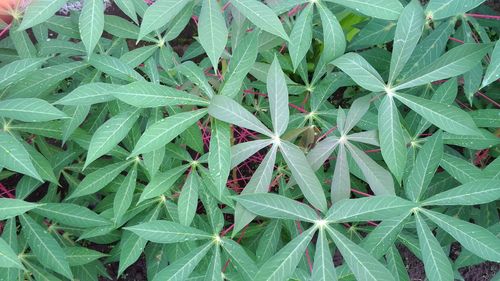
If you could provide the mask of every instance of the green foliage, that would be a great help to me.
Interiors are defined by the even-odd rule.
[[[68,1],[36,1],[0,12],[12,14],[12,22],[1,24],[0,59],[0,280],[93,280],[139,278],[156,281],[173,280],[284,280],[411,280],[399,248],[406,247],[423,262],[427,280],[455,280],[460,268],[488,261],[500,262],[500,220],[498,205],[500,194],[500,99],[499,90],[500,52],[498,16],[479,0],[432,0],[424,6],[417,0],[155,0],[148,4],[141,0],[114,0],[120,16],[109,15],[102,0],[85,0],[81,11],[72,11],[67,16],[57,13]],[[127,276],[130,267],[145,264],[144,277]],[[462,245],[457,258],[450,259],[452,244]],[[333,265],[335,253],[343,258],[342,265]]]

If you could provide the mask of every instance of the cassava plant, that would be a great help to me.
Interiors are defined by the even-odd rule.
[[[61,8],[80,3],[64,0],[0,0],[0,234],[0,281],[35,280],[224,280],[239,281],[334,280],[386,281],[411,279],[400,250],[405,249],[422,261],[429,281],[462,279],[460,269],[488,261],[500,262],[500,157],[500,42],[500,17],[482,0],[235,0],[116,0],[109,10],[103,0],[84,0],[80,9],[64,13]]]

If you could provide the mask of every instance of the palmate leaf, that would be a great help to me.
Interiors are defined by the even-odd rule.
[[[241,191],[241,195],[256,193],[263,193],[267,192],[272,179],[273,172],[276,158],[277,148],[276,146],[272,146],[271,150],[267,153],[265,157],[242,192]],[[235,209],[235,222],[234,233],[238,233],[242,229],[255,218],[256,214],[244,207],[241,203],[237,203]]]
[[[285,75],[282,70],[279,61],[275,56],[268,73],[267,80],[267,88],[269,100],[271,117],[275,134],[279,136],[283,134],[287,128],[289,121],[288,94],[287,84],[285,80]]]
[[[334,60],[332,63],[339,68],[348,75],[358,84],[362,87],[366,89],[374,92],[378,92],[385,91],[385,84],[382,78],[378,73],[363,57],[356,53],[347,53],[342,56]]]
[[[205,256],[208,252],[214,245],[211,243],[207,243],[193,250],[186,255],[178,259],[159,272],[154,278],[153,281],[175,281],[186,280],[198,264]]]
[[[39,204],[32,203],[17,199],[1,198],[0,199],[0,220],[4,220],[12,218],[23,214],[31,210],[40,206]]]
[[[236,0],[231,2],[238,10],[254,24],[261,29],[270,33],[278,36],[288,41],[289,39],[281,23],[275,13],[267,6],[263,3],[257,0]]]
[[[326,229],[332,239],[342,255],[345,261],[354,274],[357,280],[363,281],[376,280],[394,280],[394,278],[390,272],[378,261],[369,254],[362,248],[344,236],[336,230],[328,226],[327,225]]]
[[[464,247],[481,258],[492,261],[499,262],[500,260],[500,239],[487,230],[479,226],[456,218],[429,210],[425,210],[421,209],[422,213],[430,219],[441,228],[450,234],[454,238]]]
[[[296,70],[298,66],[305,56],[310,47],[312,38],[312,21],[314,9],[313,10],[314,5],[308,5],[300,14],[296,20],[290,35],[289,48],[290,55],[292,62],[294,70]]]
[[[237,144],[231,147],[231,169],[237,166],[263,148],[272,144],[272,140],[268,139],[263,139],[259,140],[255,140]]]
[[[316,253],[315,253],[313,270],[311,276],[311,280],[326,281],[336,281],[337,277],[335,268],[331,254],[330,248],[328,243],[324,228],[319,230],[318,238],[316,244]]]
[[[269,193],[256,193],[254,194],[247,194],[234,197],[234,199],[249,211],[257,215],[274,218],[281,219],[300,220],[312,222],[318,220],[318,216],[314,210],[308,206],[304,204],[280,195]]]
[[[315,228],[310,228],[295,238],[281,249],[281,250],[266,262],[260,269],[254,278],[254,280],[281,281],[281,280],[286,281],[293,273],[304,253],[315,232]]]
[[[369,16],[382,19],[389,20],[394,20],[398,18],[403,8],[400,2],[396,0],[375,0],[367,2],[362,0],[326,0],[335,3],[340,4]]]
[[[438,241],[429,228],[421,216],[417,212],[416,217],[417,231],[419,239],[420,248],[422,253],[426,276],[428,277],[430,281],[452,281],[454,278],[451,264]]]
[[[82,41],[85,46],[87,50],[87,55],[90,56],[93,52],[93,51],[102,35],[104,28],[104,6],[103,1],[99,0],[89,0],[84,2],[82,10],[80,15],[79,22],[79,28]]]
[[[20,221],[23,228],[22,232],[30,247],[39,262],[46,267],[57,272],[70,279],[72,279],[73,275],[66,259],[65,253],[54,238],[43,228],[30,217],[27,215],[20,216]]]
[[[210,234],[192,227],[182,225],[174,222],[161,220],[152,221],[129,227],[123,228],[133,232],[143,239],[157,243],[176,243],[188,241],[210,239],[214,236]]]
[[[399,116],[399,112],[394,101],[392,96],[386,95],[383,99],[379,107],[378,120],[379,139],[382,155],[387,165],[398,181],[399,183],[402,179],[405,168],[407,151],[405,139]]]
[[[204,0],[200,14],[199,20],[198,31],[200,43],[206,51],[207,55],[212,63],[214,69],[217,69],[217,65],[227,43],[228,35],[225,19],[222,14],[220,4],[215,0]]]
[[[376,221],[381,220],[388,219],[411,212],[409,211],[419,205],[396,196],[371,196],[373,197],[368,197],[356,199],[346,199],[336,203],[329,210],[325,217],[325,220],[338,223],[352,221],[365,221],[372,220]]]
[[[192,125],[194,124],[208,112],[205,108],[197,110],[179,113],[168,117],[148,127],[144,133],[140,138],[131,153],[130,157],[133,157],[143,153],[147,153],[162,147],[174,139],[180,134]]]

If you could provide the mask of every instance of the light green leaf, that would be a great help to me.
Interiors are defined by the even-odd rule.
[[[334,60],[332,63],[339,68],[348,75],[358,84],[362,87],[366,89],[374,92],[378,92],[385,91],[385,84],[382,78],[378,73],[363,57],[356,53],[347,53],[342,56]]]
[[[470,115],[455,106],[428,100],[423,98],[405,94],[397,93],[394,97],[407,106],[438,127],[448,132],[459,135],[478,135],[480,133]]]
[[[85,46],[87,50],[87,55],[91,56],[103,32],[104,28],[104,6],[103,1],[99,0],[88,0],[84,2],[82,10],[79,19],[79,28],[82,41]]]
[[[89,62],[93,66],[97,69],[111,76],[127,81],[131,82],[140,81],[146,80],[137,72],[131,67],[119,59],[117,58],[106,55],[97,55],[95,54],[90,57]]]
[[[193,220],[195,215],[198,204],[198,190],[201,183],[201,180],[199,176],[196,171],[192,170],[188,176],[185,183],[182,188],[181,193],[178,200],[178,211],[179,221],[182,225],[189,226]]]
[[[326,0],[328,1],[342,5],[357,11],[368,16],[388,20],[396,20],[400,15],[403,8],[402,4],[397,0],[370,0],[369,2],[362,0]]]
[[[339,138],[335,136],[331,136],[326,138],[315,145],[313,149],[311,149],[307,155],[307,159],[311,167],[314,171],[318,170],[331,155],[335,149],[339,144]]]
[[[206,271],[205,279],[203,280],[210,281],[223,281],[224,277],[223,276],[221,260],[220,248],[218,247],[214,247],[213,252],[212,259],[211,257],[210,263]]]
[[[329,244],[325,235],[325,230],[322,228],[320,228],[318,236],[316,243],[316,253],[315,253],[313,270],[311,274],[311,280],[324,281],[336,281],[337,277],[333,260],[331,253]]]
[[[154,197],[159,196],[169,190],[181,175],[185,172],[188,167],[187,165],[183,165],[185,166],[180,166],[169,170],[163,173],[157,173],[153,179],[149,183],[145,188],[140,197],[139,203],[143,202],[143,201]]]
[[[75,247],[67,247],[63,248],[64,251],[66,255],[66,258],[70,266],[75,266],[88,264],[98,259],[106,256],[106,254],[93,250],[83,247],[73,246]]]
[[[186,76],[189,80],[197,85],[208,97],[210,99],[215,95],[212,88],[208,82],[202,69],[195,64],[195,63],[191,61],[187,61],[175,67],[182,75]]]
[[[257,140],[240,143],[235,145],[231,147],[231,170],[237,166],[260,150],[272,143],[272,140],[268,139],[263,139],[261,140]]]
[[[390,173],[379,165],[371,158],[358,148],[350,143],[347,143],[347,147],[356,163],[361,170],[367,182],[376,195],[395,195],[394,184],[392,177]]]
[[[42,181],[41,177],[34,166],[31,160],[30,156],[27,151],[19,141],[14,137],[6,132],[0,131],[0,166],[13,171],[25,174],[38,180]]]
[[[271,150],[267,153],[265,157],[255,172],[250,180],[241,193],[241,195],[256,193],[263,193],[267,192],[272,179],[277,150],[277,146],[272,146]],[[249,223],[254,219],[256,215],[250,211],[246,209],[239,203],[237,203],[235,209],[235,222],[234,233],[237,233],[245,227]]]
[[[335,164],[335,169],[333,175],[331,186],[331,200],[333,204],[341,200],[350,198],[351,188],[350,174],[349,169],[347,156],[345,147],[342,143],[339,147]]]
[[[136,23],[138,23],[137,15],[135,5],[133,1],[134,0],[115,0],[115,3],[120,9],[122,11]]]
[[[137,40],[141,39],[151,32],[159,29],[166,25],[178,14],[182,11],[182,9],[192,0],[158,0],[153,5],[149,6],[144,15],[143,20],[141,24],[139,36]]]
[[[171,141],[188,128],[195,123],[207,113],[207,109],[198,109],[200,110],[189,111],[176,114],[168,117],[148,127],[136,144],[130,156],[132,157],[155,150],[164,146]]]
[[[211,135],[208,159],[210,174],[216,189],[216,198],[221,200],[226,190],[227,181],[230,171],[231,157],[230,153],[231,139],[231,130],[229,124],[213,119],[211,125]]]
[[[69,117],[69,119],[64,120],[61,127],[62,131],[62,139],[63,145],[68,140],[75,131],[85,120],[90,111],[90,105],[78,105],[76,106],[64,106],[63,110]]]
[[[452,49],[436,60],[431,64],[415,72],[414,74],[407,78],[400,84],[393,88],[395,90],[400,90],[426,84],[435,81],[452,77],[454,77],[467,72],[474,68],[478,64],[491,48],[491,44],[484,44],[466,43]]]
[[[454,279],[452,267],[450,262],[438,241],[429,228],[421,216],[417,213],[415,214],[420,247],[422,254],[425,271],[427,278],[431,281],[453,281]]]
[[[429,198],[422,202],[423,205],[473,205],[484,204],[498,200],[500,197],[500,180],[480,179],[482,180],[473,181],[440,193]]]
[[[226,253],[231,257],[231,263],[235,265],[236,268],[243,278],[247,281],[253,281],[258,270],[257,266],[256,266],[254,261],[250,258],[245,250],[241,245],[234,241],[226,238],[221,238],[221,244]]]
[[[188,241],[192,241],[206,239],[211,239],[213,235],[197,229],[179,224],[174,222],[161,220],[155,220],[130,227],[126,227],[123,229],[133,232],[142,238],[157,243],[176,243]]]
[[[380,258],[390,250],[391,245],[393,245],[398,237],[401,231],[405,226],[405,221],[410,215],[409,211],[408,213],[401,215],[395,216],[391,218],[383,220],[376,228],[371,231],[365,239],[363,239],[359,245],[369,253],[376,259]]]
[[[326,198],[320,182],[312,169],[303,153],[298,147],[291,143],[286,141],[280,141],[280,150],[288,166],[292,173],[293,177],[297,182],[301,190],[308,202],[316,208],[323,212],[327,210]]]
[[[218,65],[219,59],[223,52],[226,46],[228,37],[228,32],[225,20],[218,1],[214,0],[203,0],[203,3],[200,14],[198,28],[199,39],[200,43],[206,51],[207,55],[212,63],[214,70],[218,69]]]
[[[378,261],[363,249],[334,229],[326,225],[326,229],[332,238],[335,244],[342,255],[346,263],[354,274],[357,280],[364,281],[383,280],[394,281],[394,278],[388,270]]]
[[[471,163],[465,160],[453,155],[447,154],[449,153],[444,153],[440,163],[440,166],[446,170],[451,176],[463,184],[467,183],[471,181],[480,180],[483,176],[480,169],[475,166]]]
[[[218,95],[213,97],[212,101],[208,109],[208,113],[212,116],[222,121],[252,130],[253,131],[261,133],[270,137],[274,134],[258,119],[247,110],[241,105],[235,101],[230,98],[223,96]]]
[[[285,79],[285,75],[282,70],[279,61],[275,56],[268,73],[267,80],[267,89],[268,93],[271,117],[275,135],[281,136],[287,128],[289,121],[288,93],[287,85]]]
[[[62,8],[61,7],[67,2],[64,0],[38,0],[30,3],[24,12],[23,19],[19,27],[19,30],[24,30],[30,28],[47,20]]]
[[[10,118],[26,122],[41,122],[54,120],[68,117],[65,114],[44,100],[35,98],[14,98],[0,101],[0,117]]]
[[[131,161],[124,162],[120,162],[108,165],[93,172],[87,175],[81,182],[72,194],[67,197],[67,200],[91,194],[97,192],[103,188],[112,181],[124,170],[131,164]]]
[[[6,65],[0,68],[0,89],[4,89],[12,83],[21,79],[27,76],[27,74],[39,68],[47,60],[44,58],[26,58],[28,59],[17,60]]]
[[[292,274],[302,258],[303,255],[315,232],[316,228],[310,228],[295,238],[281,249],[278,253],[271,258],[260,268],[259,272],[255,275],[254,280],[271,281],[286,281]]]
[[[208,101],[195,95],[180,91],[170,87],[155,84],[148,82],[137,81],[120,87],[111,92],[112,95],[118,99],[128,104],[141,108],[182,105],[196,105],[205,106],[209,104]]]
[[[233,52],[225,77],[225,81],[222,87],[219,91],[219,95],[227,96],[233,98],[239,94],[242,84],[248,73],[252,68],[258,54],[259,38],[260,31],[256,30],[249,33],[241,39],[241,41]],[[233,5],[236,2],[232,2]]]
[[[313,9],[313,5],[309,5],[305,7],[296,20],[293,26],[290,36],[290,40],[288,44],[290,55],[292,61],[294,72],[299,65],[306,55],[311,45],[312,35],[312,27]]]
[[[469,112],[469,113],[477,126],[480,127],[491,128],[500,127],[500,109],[479,109]]]
[[[399,116],[399,112],[392,96],[386,95],[383,99],[379,107],[378,118],[378,127],[380,144],[382,155],[387,165],[398,181],[401,182],[407,161],[407,151],[405,139]]]
[[[390,67],[389,83],[392,83],[398,76],[410,58],[421,36],[425,22],[425,16],[421,5],[418,0],[413,0],[404,8],[398,21],[394,41]]]
[[[110,224],[111,222],[90,210],[84,207],[75,204],[65,203],[48,203],[43,205],[36,208],[36,209],[32,211],[42,216],[62,224],[75,227],[80,227],[84,228],[101,226]]]
[[[290,41],[280,21],[277,16],[268,6],[261,2],[257,0],[235,0],[230,3],[235,6],[237,10],[243,14],[250,21],[258,27],[265,31],[278,36],[288,41]]]
[[[427,6],[426,11],[427,16],[433,20],[437,20],[452,16],[459,15],[464,13],[475,8],[486,0],[431,0]]]
[[[265,228],[264,232],[263,232],[260,240],[259,240],[257,248],[255,252],[258,264],[262,264],[275,254],[278,248],[281,238],[282,222],[277,219],[273,220],[270,220],[269,224]]]
[[[137,169],[135,165],[128,173],[126,177],[125,177],[120,185],[113,201],[113,210],[115,222],[120,223],[124,215],[129,208],[133,200],[134,192],[136,187],[137,173]]]
[[[0,199],[0,220],[4,220],[12,218],[23,214],[27,212],[40,206],[39,204],[32,203],[17,199],[1,198]]]
[[[98,158],[112,150],[117,145],[124,139],[132,128],[139,116],[141,110],[135,110],[133,111],[125,111],[113,117],[100,126],[93,135],[88,149],[87,156],[84,166],[84,169],[91,163]]]
[[[376,221],[393,218],[402,214],[409,213],[411,209],[417,206],[415,203],[395,196],[371,196],[373,197],[368,197],[356,199],[345,199],[333,205],[325,216],[325,220],[326,220],[338,223],[342,222],[363,221],[370,221],[368,220]]]
[[[487,230],[479,226],[456,218],[432,211],[422,209],[421,211],[430,219],[454,238],[464,247],[478,256],[484,259],[497,262],[500,262],[500,239]]]
[[[409,175],[405,186],[405,190],[408,198],[414,201],[419,201],[421,197],[426,191],[443,156],[443,148],[442,133],[439,131],[432,136],[426,139],[426,142],[417,156],[415,164]]]
[[[280,195],[269,193],[256,193],[254,194],[246,194],[234,197],[233,198],[245,208],[249,211],[257,215],[273,218],[281,219],[300,220],[312,222],[318,220],[318,216],[312,208],[304,204]]]
[[[497,41],[495,45],[494,49],[492,53],[490,63],[487,69],[482,82],[481,87],[482,88],[490,84],[496,80],[500,79],[500,41]]]
[[[22,232],[32,251],[42,265],[70,279],[74,279],[64,252],[55,239],[43,228],[39,225],[30,217],[26,215],[19,216],[22,227]]]
[[[367,95],[356,99],[352,104],[346,117],[345,123],[343,129],[346,134],[352,130],[360,121],[365,115],[368,111],[370,107],[370,103],[371,97],[370,95]]]
[[[0,267],[7,268],[17,268],[22,269],[24,268],[17,255],[16,254],[6,241],[1,238],[0,239]]]
[[[117,86],[109,83],[96,82],[96,83],[85,84],[77,88],[59,100],[55,102],[55,104],[70,105],[74,106],[83,105],[89,105],[106,102],[113,100],[114,98],[110,93],[115,90]]]

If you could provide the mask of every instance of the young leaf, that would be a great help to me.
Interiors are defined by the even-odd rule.
[[[140,110],[132,110],[130,111],[126,111],[111,118],[98,128],[92,137],[88,150],[87,157],[83,168],[85,168],[96,159],[109,152],[114,147],[120,143],[127,135],[135,123],[139,116]]]
[[[68,116],[44,100],[36,98],[14,98],[0,101],[0,117],[10,118],[26,122],[41,122],[48,121],[65,118]]]
[[[310,48],[312,37],[312,31],[313,5],[307,5],[302,11],[296,20],[290,35],[289,48],[290,56],[292,61],[294,72],[298,66],[304,58]]]
[[[398,181],[401,182],[405,168],[407,152],[405,139],[399,116],[399,112],[394,101],[392,96],[386,95],[383,99],[379,107],[378,120],[379,138],[382,155],[387,165]]]
[[[476,66],[491,48],[491,44],[481,44],[469,43],[467,44],[463,44],[452,49],[429,65],[416,72],[400,84],[393,88],[395,90],[400,90],[426,84],[435,81],[452,77],[454,77],[467,72]]]
[[[257,0],[235,0],[231,2],[236,8],[240,12],[246,17],[254,24],[261,29],[270,33],[278,36],[288,41],[290,41],[281,23],[275,13],[267,6],[263,3]]]
[[[221,12],[221,8],[217,0],[202,0],[203,3],[200,14],[198,28],[199,39],[200,43],[206,51],[207,55],[212,63],[214,71],[218,69],[218,65],[219,59],[223,52],[226,46],[228,37],[228,32],[225,20]]]
[[[405,190],[408,198],[414,201],[419,201],[421,197],[426,191],[443,156],[443,147],[442,134],[440,131],[429,137],[417,156],[415,164],[409,175],[405,186]]]
[[[4,220],[12,218],[23,214],[31,210],[40,206],[40,205],[33,203],[32,203],[17,199],[1,198],[0,199],[0,220]]]
[[[26,215],[21,215],[20,220],[23,230],[22,232],[32,251],[41,264],[70,279],[73,279],[73,275],[66,259],[65,253],[55,239],[43,228],[39,225],[30,217]]]
[[[500,239],[487,230],[479,226],[456,218],[428,210],[421,210],[424,214],[441,228],[447,232],[457,240],[461,245],[481,258],[492,261],[499,262],[500,260]]]
[[[0,166],[13,171],[28,175],[40,181],[42,181],[41,177],[34,166],[28,153],[21,143],[14,137],[6,132],[0,131]]]
[[[289,121],[288,93],[287,85],[285,79],[285,75],[282,70],[279,61],[275,56],[268,73],[267,80],[267,88],[269,100],[271,117],[275,135],[281,136],[285,131],[288,125]]]
[[[347,264],[354,274],[357,280],[363,281],[382,280],[393,281],[394,279],[390,272],[378,261],[369,254],[362,248],[351,241],[336,230],[326,225],[326,229],[335,243]]]
[[[260,268],[259,272],[255,275],[254,280],[271,281],[286,281],[293,273],[300,261],[305,251],[315,232],[315,228],[310,228],[295,238],[281,249],[278,253],[271,258]]]
[[[312,222],[318,220],[318,216],[314,210],[308,206],[304,204],[280,195],[269,193],[256,193],[254,194],[247,194],[234,197],[234,199],[249,211],[257,215],[274,218],[281,219],[300,220]]]
[[[425,16],[422,7],[418,0],[413,0],[404,8],[398,21],[394,41],[390,66],[389,83],[391,83],[395,80],[410,58],[421,36],[425,22]]]
[[[104,28],[104,6],[103,1],[99,0],[86,0],[83,5],[79,20],[79,28],[82,41],[85,46],[87,50],[87,55],[90,57],[94,50],[103,32]]]
[[[168,117],[148,127],[135,146],[130,156],[132,157],[155,150],[164,146],[175,138],[185,130],[195,123],[207,113],[206,108],[197,110],[179,113]]]
[[[286,141],[280,141],[280,150],[294,178],[297,182],[302,192],[311,205],[323,212],[327,210],[327,205],[326,200],[322,186],[301,150],[293,144]]]
[[[373,220],[374,221],[388,219],[402,214],[409,213],[411,209],[418,206],[414,203],[395,196],[371,196],[373,197],[368,197],[356,199],[345,199],[333,205],[328,212],[325,217],[326,220],[338,223],[342,222],[363,221]]]
[[[417,212],[416,217],[417,231],[425,269],[425,272],[430,281],[450,281],[454,280],[453,272],[450,261],[443,251],[438,241],[420,215]]]
[[[211,239],[212,235],[197,229],[179,224],[174,222],[161,220],[152,221],[144,223],[130,227],[123,228],[127,230],[133,232],[142,238],[156,243],[177,243],[181,242],[207,239]]]
[[[368,90],[375,92],[380,92],[385,91],[385,86],[384,82],[382,78],[378,73],[363,57],[356,53],[348,53],[334,60],[332,63],[339,68],[348,75],[358,84],[362,87]]]
[[[438,127],[453,134],[462,135],[476,135],[480,133],[471,117],[468,114],[456,107],[414,96],[405,94],[397,93],[394,97],[410,108]]]
[[[180,166],[169,170],[163,173],[157,173],[156,175],[149,183],[145,188],[140,197],[139,202],[140,203],[146,200],[160,195],[168,191],[181,175],[185,172],[188,167],[187,165],[183,165],[185,166]]]
[[[32,211],[44,217],[48,218],[64,225],[86,228],[101,226],[110,224],[110,221],[102,217],[90,210],[84,207],[75,204],[65,203],[47,203]]]
[[[252,130],[253,131],[261,133],[270,137],[273,136],[272,132],[258,119],[238,103],[231,99],[224,96],[218,95],[213,98],[211,103],[208,109],[208,113],[212,116],[222,121]]]

